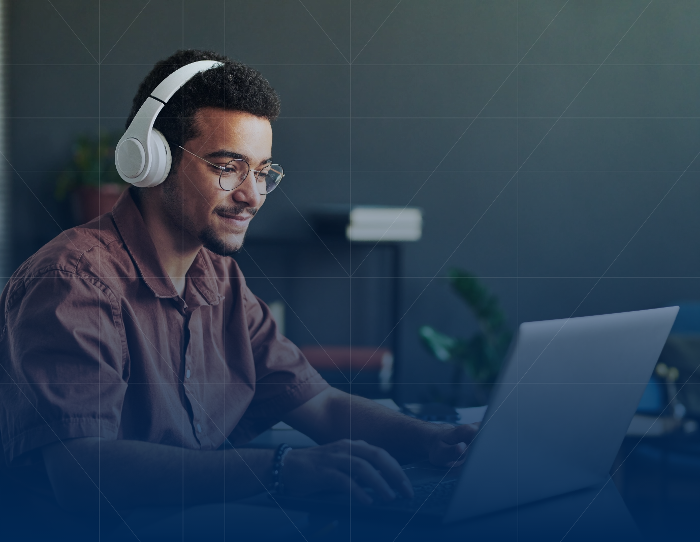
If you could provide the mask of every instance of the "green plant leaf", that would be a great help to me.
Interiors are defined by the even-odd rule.
[[[451,287],[473,313],[480,329],[468,339],[458,339],[443,334],[428,326],[424,326],[419,329],[419,335],[423,343],[434,356],[441,361],[453,363],[463,368],[475,382],[492,383],[495,379],[510,342],[512,335],[507,326],[505,316],[502,311],[497,297],[489,292],[476,276],[463,270],[455,269],[449,271],[448,278]]]
[[[422,326],[419,330],[419,335],[423,343],[434,356],[441,361],[449,361],[452,357],[452,350],[456,345],[456,340],[448,336],[437,331],[430,326]]]

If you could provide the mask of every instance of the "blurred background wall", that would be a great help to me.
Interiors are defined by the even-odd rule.
[[[301,342],[380,342],[385,331],[370,339],[353,335],[377,311],[386,310],[387,278],[370,284],[372,259],[362,264],[343,246],[324,248],[306,221],[316,207],[330,203],[409,205],[424,209],[423,239],[403,246],[400,354],[401,397],[421,400],[450,380],[450,368],[432,358],[419,344],[417,329],[427,323],[455,335],[467,335],[476,329],[472,315],[450,291],[443,277],[454,266],[476,273],[499,298],[512,328],[522,321],[651,308],[700,297],[699,202],[700,140],[700,42],[697,38],[698,1],[642,0],[590,1],[364,0],[263,0],[259,1],[189,0],[23,0],[9,4],[7,50],[9,156],[11,251],[6,256],[12,269],[71,223],[70,204],[54,199],[56,177],[69,161],[75,137],[104,129],[122,131],[137,86],[155,62],[182,48],[209,48],[258,68],[282,96],[283,115],[274,125],[274,159],[285,166],[287,177],[251,226],[250,237],[315,243],[319,259],[304,258],[305,286],[271,263],[245,267],[251,283],[270,302],[277,298],[271,283],[284,284],[289,336]]]

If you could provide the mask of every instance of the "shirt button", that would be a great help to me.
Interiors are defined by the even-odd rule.
[[[196,426],[198,432],[200,433],[202,432],[201,425],[198,423]]]
[[[189,369],[187,369],[186,372],[186,378],[190,378],[191,373]]]

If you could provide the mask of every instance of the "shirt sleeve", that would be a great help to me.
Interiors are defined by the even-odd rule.
[[[6,463],[15,465],[29,462],[25,454],[59,440],[83,437],[99,437],[112,440],[117,438],[123,400],[127,385],[122,377],[127,351],[117,298],[98,279],[57,270],[16,282],[4,298],[5,326],[0,341],[0,432]]]
[[[249,334],[255,362],[256,386],[254,398],[231,436],[234,444],[247,441],[277,423],[285,414],[308,401],[329,386],[316,370],[311,366],[298,348],[280,333],[269,308],[244,285],[242,289]]]

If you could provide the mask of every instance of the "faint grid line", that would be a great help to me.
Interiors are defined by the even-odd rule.
[[[223,0],[223,21],[224,25],[223,40],[223,51],[225,57],[226,55],[226,0]],[[182,47],[184,50],[184,4],[185,0],[182,0]],[[227,348],[226,339],[226,334],[223,334],[223,348],[225,353]],[[226,514],[224,514],[224,541],[226,538]],[[184,542],[184,512],[183,514],[182,541]],[[226,478],[226,462],[224,462],[224,481]],[[224,406],[226,403],[226,393],[227,389],[224,389]],[[224,500],[226,500],[226,485],[224,482]],[[224,425],[226,425],[226,409],[224,409]],[[181,136],[184,142],[184,132]],[[183,478],[184,476],[184,462],[183,464]],[[183,216],[184,214],[184,202],[183,204]],[[184,499],[183,501],[183,512],[184,510]],[[226,102],[225,97],[223,102]]]
[[[589,382],[539,382],[533,381],[518,384],[522,386],[537,385],[535,386],[554,385],[560,386],[565,385],[577,386],[580,385],[591,386],[604,385],[632,385],[647,384],[649,381],[639,382],[622,382],[618,381],[610,382],[599,381]],[[219,381],[207,382],[209,381],[199,381],[200,384],[211,386],[241,386],[250,387],[250,383],[242,382],[237,382],[223,383]],[[451,382],[432,381],[424,382],[412,381],[408,382],[394,383],[394,385],[401,386],[422,386],[430,384],[455,384]],[[129,382],[129,386],[150,386],[161,385],[167,387],[171,387],[173,382]],[[60,384],[83,385],[93,385],[96,383],[74,382],[61,381]],[[267,385],[278,386],[277,383],[258,382],[255,386],[263,386]],[[38,381],[33,381],[32,384],[52,384],[57,382],[55,380],[46,382]],[[684,385],[693,386],[700,386],[700,382],[688,382]],[[298,386],[311,385],[317,385],[316,383],[300,382]],[[499,382],[493,381],[484,381],[483,384],[496,384]],[[4,383],[0,382],[0,387],[5,386],[11,386],[11,383]],[[470,387],[472,383],[460,383],[461,386]]]
[[[352,288],[353,284],[352,277],[352,249],[349,250],[349,263],[350,273],[348,277],[349,294],[349,317],[350,361],[352,358],[352,340],[353,336],[352,317]],[[352,208],[352,199],[353,195],[352,186],[352,155],[353,151],[352,142],[352,119],[349,120],[349,131],[348,164],[350,173],[349,178],[349,193],[350,205]],[[352,116],[352,73],[353,66],[351,61],[349,67],[348,90],[349,100],[348,107],[349,115]],[[349,55],[352,59],[352,0],[349,0]],[[352,539],[352,522],[353,502],[352,493],[350,489],[348,496],[349,506],[349,535],[351,541]],[[349,401],[349,437],[352,443],[352,400]],[[352,361],[351,360],[349,373],[350,378],[349,389],[350,394],[352,395]],[[353,470],[352,458],[349,458],[349,470],[351,479]]]
[[[150,4],[151,0],[147,0],[146,4],[143,7],[132,21],[127,28],[117,40],[114,44],[106,54],[101,60],[100,63],[104,62],[106,58],[116,46],[138,18],[147,6]]]
[[[332,44],[345,60],[348,65],[350,62],[340,50],[330,37],[312,14],[301,0],[298,0],[299,2],[304,8],[317,25]]]
[[[355,117],[334,115],[332,116],[279,116],[277,120],[467,120],[471,119],[488,120],[543,120],[560,119],[556,116],[521,116],[517,117],[508,115],[486,116],[361,116],[353,116]],[[700,116],[621,116],[567,116],[564,120],[699,120]],[[47,120],[65,120],[69,119],[78,120],[95,119],[99,117],[93,115],[73,116],[52,116],[25,115],[21,116],[5,116],[0,118],[30,120],[38,119]],[[121,116],[101,116],[102,119],[115,119],[122,120],[127,117]],[[158,118],[173,118],[164,115]]]
[[[101,119],[99,116],[101,113],[101,63],[98,64],[98,139],[101,132]],[[101,385],[102,352],[100,348],[98,371],[98,415],[101,420],[101,398],[102,396]],[[98,0],[98,59],[101,55],[101,0]],[[102,439],[98,443],[98,482],[101,488],[101,474],[102,468],[101,459]],[[101,319],[98,317],[102,306],[101,301],[101,297],[98,297],[98,311],[96,316],[98,323],[98,342],[102,344],[101,331]],[[101,209],[101,171],[100,162],[98,162],[98,186],[100,189],[98,193],[98,209]],[[98,497],[98,521],[100,528],[98,534],[98,542],[101,542],[101,503]],[[98,246],[98,275],[102,275],[102,252]],[[101,228],[101,218],[98,218],[99,239],[102,241]],[[101,422],[98,425],[101,438]]]
[[[472,66],[478,67],[499,66],[514,66],[514,63],[398,63],[357,63],[352,65],[361,66]],[[95,64],[89,63],[81,63],[75,62],[71,63],[63,62],[44,63],[34,62],[5,62],[0,65],[27,66],[92,66]],[[270,63],[250,62],[249,66],[347,66],[347,63]],[[700,63],[609,63],[605,66],[660,66],[677,67],[686,66],[699,67]],[[596,66],[598,63],[530,63],[522,62],[520,66]],[[153,67],[153,63],[137,63],[112,62],[103,64],[110,66],[148,66]]]
[[[98,65],[99,62],[90,51],[85,44],[80,38],[77,34],[50,0],[47,1],[60,17],[82,45],[88,53],[95,61]]]
[[[356,116],[352,117],[346,116],[287,116],[281,115],[277,120],[347,120],[352,118],[354,120],[464,120],[475,119],[478,117],[470,116],[400,116],[396,115],[384,116]],[[572,116],[565,117],[565,120],[695,120],[700,119],[700,116],[687,116],[683,115],[671,116],[664,116],[660,115],[650,116],[631,116],[627,115],[607,116],[596,115],[580,116]],[[515,116],[509,115],[497,115],[493,116],[479,116],[479,120],[544,120],[559,119],[554,115],[547,116],[537,115]],[[10,117],[14,118],[91,118],[89,117]],[[121,119],[124,117],[103,117]]]
[[[181,542],[185,542],[185,488],[184,447],[180,456],[181,469],[181,494],[180,498],[181,502],[180,512],[181,516]],[[181,0],[181,48],[185,50],[184,41],[184,30],[185,18],[184,14],[185,6],[185,0]],[[181,429],[184,435],[185,421],[184,412],[181,409]],[[224,55],[225,53],[225,46],[226,24],[225,11],[223,19],[224,23]],[[181,234],[181,246],[184,247],[184,230]],[[224,465],[223,479],[226,480],[225,460]],[[184,141],[184,130],[181,130],[181,137]],[[226,525],[224,516],[224,540],[225,538],[225,527]],[[226,492],[224,486],[224,502],[226,499]],[[181,208],[184,216],[184,201]],[[226,344],[224,338],[224,352],[226,352]],[[226,403],[225,389],[224,391],[224,405]],[[224,414],[224,426],[226,426],[226,420]],[[224,0],[224,10],[226,1]],[[181,355],[182,357],[182,345],[181,347]],[[186,371],[186,363],[184,368]]]
[[[516,174],[516,276],[519,275],[519,175]],[[519,162],[519,127],[520,121],[519,98],[519,68],[516,68],[516,115],[517,119],[516,124],[516,167]],[[516,438],[516,457],[519,457],[519,391],[516,394],[516,425],[517,429]],[[519,40],[519,0],[516,0],[516,58],[520,57]],[[519,281],[516,277],[516,322],[520,322],[519,307]],[[519,542],[519,499],[516,499],[516,532],[517,541]],[[519,461],[516,464],[516,495],[519,495]],[[519,353],[516,348],[516,375],[519,371]]]
[[[516,70],[522,61],[529,53],[567,5],[570,0],[566,0],[554,17],[544,29],[523,56],[523,58],[516,64],[496,90],[472,120],[443,157],[438,163],[401,211],[395,218],[387,230],[391,227],[416,197],[426,184],[432,177],[440,166],[445,160],[490,103],[510,77]],[[386,231],[370,250],[362,261],[355,270],[354,275],[358,270],[377,245],[385,237]]]
[[[396,9],[402,2],[404,0],[400,0],[394,7],[377,29],[357,54],[352,60],[352,63],[354,63],[370,42],[383,26]]]
[[[542,173],[546,174],[563,173],[583,173],[587,174],[600,173],[613,173],[617,174],[626,173],[647,173],[652,174],[675,173],[679,173],[684,170],[538,170],[530,169],[523,172],[526,173]],[[485,174],[506,173],[518,173],[518,170],[442,170],[441,173],[481,173]],[[334,173],[351,173],[346,170],[285,170],[291,173],[321,174]],[[17,173],[60,173],[64,171],[69,172],[76,173],[78,170],[33,170],[21,169],[19,170],[13,170]],[[394,169],[392,173],[429,173],[429,170],[402,170]],[[354,173],[367,173],[386,174],[386,170],[353,170]],[[461,182],[465,183],[478,182],[483,182],[483,179],[471,180],[454,179],[450,182]],[[559,182],[580,182],[582,181],[576,180],[563,179]],[[539,181],[538,177],[530,180],[530,182]],[[700,173],[700,170],[691,170],[695,173]],[[404,180],[394,182],[405,184]],[[325,181],[312,181],[313,182],[322,183]],[[626,179],[619,182],[628,182]],[[543,182],[551,182],[547,180]]]
[[[547,280],[551,279],[560,280],[581,280],[588,279],[590,280],[602,278],[598,275],[594,276],[497,276],[479,275],[476,277],[480,279],[507,280]],[[700,276],[605,276],[604,279],[613,280],[653,280],[657,279],[662,280],[677,280],[682,279],[695,280],[700,279]],[[302,276],[246,275],[246,279],[314,279],[337,280],[344,280],[348,277],[340,276]],[[436,276],[392,276],[386,275],[378,276],[365,275],[361,276],[353,277],[354,280],[367,279],[393,279],[397,278],[417,280],[433,279]],[[31,278],[34,280],[43,280],[60,279],[60,277],[46,276],[18,275],[19,278]],[[102,275],[101,278],[127,279],[132,279],[133,276]],[[207,278],[223,280],[228,277],[213,275],[201,275]],[[163,279],[171,277],[162,277],[150,275],[150,277]],[[5,280],[12,276],[4,276]]]
[[[420,63],[403,63],[397,62],[395,63],[359,63],[358,66],[513,66],[515,63]],[[605,66],[693,66],[695,67],[700,66],[700,63],[609,63]],[[551,66],[555,67],[562,66],[595,66],[599,64],[595,63],[535,63],[521,62],[520,66]],[[286,64],[266,64],[269,65],[288,65]],[[300,64],[303,65],[317,65],[315,64]],[[257,64],[260,65],[267,65],[265,64]]]

